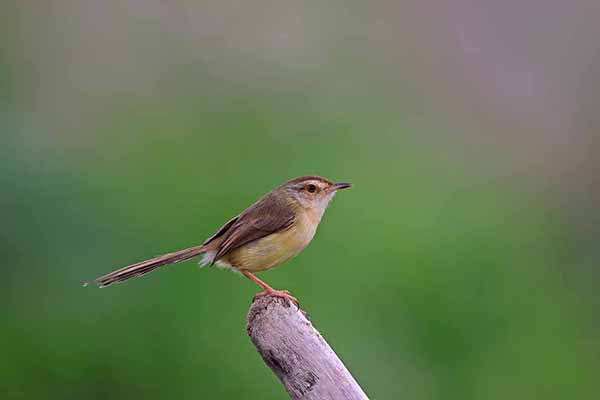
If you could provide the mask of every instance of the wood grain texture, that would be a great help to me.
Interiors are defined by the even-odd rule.
[[[247,319],[247,331],[253,343],[267,365],[279,378],[292,399],[348,400],[369,399],[347,369],[328,344],[301,311],[287,299],[271,296],[264,296],[255,300],[250,308]]]

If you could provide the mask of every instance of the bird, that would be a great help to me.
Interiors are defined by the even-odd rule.
[[[100,287],[105,287],[147,274],[165,265],[174,264],[202,255],[200,266],[209,265],[229,269],[240,273],[261,287],[263,291],[256,294],[255,298],[267,295],[286,298],[298,305],[298,300],[285,290],[276,290],[260,279],[255,274],[283,264],[298,254],[312,241],[325,211],[333,198],[338,191],[351,187],[351,183],[343,182],[335,183],[321,176],[302,176],[290,180],[273,189],[238,215],[227,222],[200,245],[169,253],[126,266],[95,279],[95,283]]]

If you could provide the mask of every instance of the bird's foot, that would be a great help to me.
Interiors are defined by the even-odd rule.
[[[273,296],[282,298],[287,299],[291,301],[299,308],[299,302],[295,297],[291,295],[289,291],[285,290],[278,290],[272,289],[270,290],[266,290],[255,295],[254,298],[255,299],[266,296]]]

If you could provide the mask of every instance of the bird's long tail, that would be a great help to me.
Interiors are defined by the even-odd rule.
[[[120,283],[129,279],[132,278],[144,275],[164,265],[173,264],[195,257],[205,252],[204,247],[201,245],[174,252],[163,255],[127,266],[100,277],[95,279],[95,281],[99,287],[105,287],[115,283]]]

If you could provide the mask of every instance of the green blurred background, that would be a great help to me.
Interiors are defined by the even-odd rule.
[[[197,244],[273,186],[298,175],[317,174],[355,184],[334,199],[312,244],[291,263],[260,276],[274,287],[289,289],[300,302],[372,399],[588,399],[599,397],[600,342],[598,279],[600,219],[599,115],[600,11],[595,1],[553,2],[541,1],[374,2],[86,1],[5,2],[0,10],[0,180],[2,328],[0,332],[0,388],[3,398],[102,399],[282,399],[286,392],[258,356],[245,333],[245,315],[257,286],[229,272],[199,268],[191,261],[109,289],[83,288],[80,283],[131,262]]]

